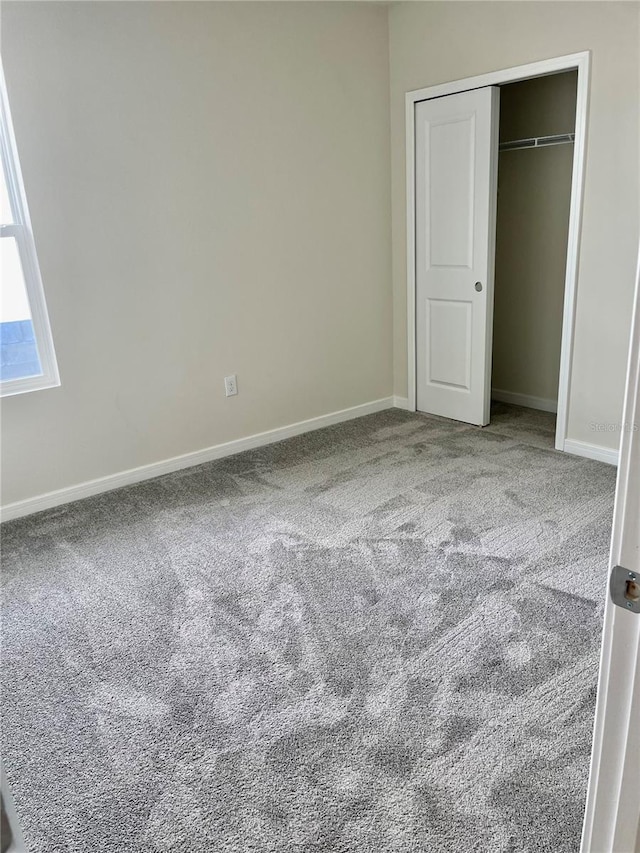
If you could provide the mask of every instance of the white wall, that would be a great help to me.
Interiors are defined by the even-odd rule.
[[[628,2],[400,2],[390,6],[390,34],[394,330],[394,393],[403,397],[407,395],[406,279],[404,95],[406,91],[587,49],[592,51],[591,95],[588,128],[583,226],[580,252],[575,342],[568,427],[568,438],[615,448],[620,432],[595,431],[593,424],[619,423],[621,417],[639,228],[638,192],[639,104],[639,4]]]
[[[1,10],[3,60],[63,387],[4,399],[2,456],[4,504],[390,395],[392,375],[389,206],[390,195],[387,10],[381,5],[329,3],[198,3],[3,2]],[[237,372],[240,395],[224,398],[223,376]]]

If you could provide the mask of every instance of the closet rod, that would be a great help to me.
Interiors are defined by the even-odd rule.
[[[554,145],[573,143],[575,138],[575,133],[569,133],[567,134],[561,134],[529,138],[504,142],[499,144],[499,151],[543,147]]]

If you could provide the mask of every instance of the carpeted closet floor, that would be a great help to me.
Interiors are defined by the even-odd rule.
[[[395,409],[7,524],[3,528],[3,762],[31,853],[321,853],[577,852],[587,776],[615,477],[613,467],[553,451],[553,416],[497,405],[491,426],[483,430]]]

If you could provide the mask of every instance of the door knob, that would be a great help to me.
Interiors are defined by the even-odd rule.
[[[479,281],[475,283],[475,289],[477,292],[481,292],[483,287],[481,281],[480,283]]]

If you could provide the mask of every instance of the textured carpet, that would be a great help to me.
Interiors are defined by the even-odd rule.
[[[31,853],[157,851],[225,853],[469,851],[578,851],[588,764],[615,474],[609,466],[552,451],[552,416],[500,405],[486,430],[392,410],[4,525],[3,750],[5,767]]]

